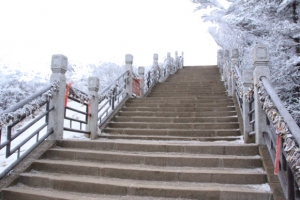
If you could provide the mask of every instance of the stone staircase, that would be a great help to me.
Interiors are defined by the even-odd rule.
[[[94,141],[66,140],[57,141],[56,146],[50,149],[25,172],[19,178],[16,184],[2,191],[2,198],[7,200],[74,199],[84,199],[88,200],[101,199],[137,199],[141,200],[148,199],[223,199],[261,199],[265,200],[272,199],[272,194],[267,183],[267,176],[262,167],[262,162],[257,145],[242,143],[235,107],[232,100],[227,95],[219,75],[218,68],[214,66],[186,67],[170,77],[166,82],[157,84],[147,98],[137,99],[130,99],[103,131],[99,139]]]

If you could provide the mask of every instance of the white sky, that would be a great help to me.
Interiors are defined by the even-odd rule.
[[[202,23],[199,12],[193,13],[196,5],[187,0],[62,0],[0,0],[0,58],[20,65],[27,68],[31,66],[38,70],[42,70],[49,67],[52,54],[65,54],[71,62],[94,63],[101,61],[113,61],[121,64],[124,60],[125,54],[129,53],[134,55],[134,64],[138,66],[148,66],[152,64],[153,53],[159,53],[159,61],[162,61],[168,51],[173,56],[176,50],[180,53],[184,51],[186,65],[216,64],[216,56],[218,47],[207,32],[207,24]]]

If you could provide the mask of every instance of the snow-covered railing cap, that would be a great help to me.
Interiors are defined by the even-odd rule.
[[[169,51],[167,54],[167,55],[168,60],[171,56],[171,53]]]
[[[223,50],[221,49],[219,49],[217,55],[219,59],[223,58]]]
[[[68,64],[68,58],[65,56],[61,54],[54,54],[56,55],[52,55],[51,69],[53,73],[60,73],[65,74],[67,70]]]
[[[258,44],[254,46],[252,54],[253,58],[253,63],[255,66],[258,65],[267,65],[270,59],[269,54],[268,47],[266,45],[260,44]]]
[[[98,92],[99,90],[99,84],[100,86],[99,82],[99,78],[95,77],[89,77],[88,80],[88,90],[90,91],[94,91]]]
[[[232,57],[230,58],[234,59],[238,59],[239,55],[239,53],[238,49],[232,49]],[[219,53],[219,52],[218,51],[218,53]]]
[[[252,83],[253,81],[253,70],[249,70],[245,69],[242,71],[242,82],[245,83]]]
[[[224,54],[224,58],[229,59],[230,54],[229,50],[225,49],[227,50],[225,50],[223,56]]]
[[[299,146],[300,144],[300,137],[299,135],[300,131],[299,127],[287,109],[283,104],[275,91],[266,77],[261,77],[261,80],[265,90],[266,90],[268,96],[269,96],[273,103],[275,108],[276,108],[283,118],[285,123],[287,124],[288,128],[292,135],[295,139]]]
[[[158,59],[158,54],[153,54],[153,60],[157,61]]]
[[[132,64],[133,62],[133,55],[129,54],[126,54],[125,57],[125,63],[128,64]]]
[[[139,76],[144,76],[145,70],[146,69],[142,66],[138,67],[138,72]]]

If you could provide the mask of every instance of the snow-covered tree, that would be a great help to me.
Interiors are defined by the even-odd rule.
[[[300,0],[268,0],[264,1],[258,0],[226,0],[231,3],[228,8],[224,8],[224,0],[190,0],[197,5],[197,10],[211,9],[209,13],[203,14],[203,20],[211,22],[216,25],[208,30],[220,47],[230,50],[234,48],[238,48],[240,53],[241,66],[241,70],[248,68],[253,68],[251,52],[255,44],[262,43],[269,47],[270,57],[271,82],[281,98],[300,125],[300,103],[299,99],[300,95],[300,42],[300,24],[299,20],[300,12]]]

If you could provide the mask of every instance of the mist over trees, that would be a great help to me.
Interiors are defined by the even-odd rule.
[[[224,0],[190,0],[197,5],[196,10],[203,11],[202,19],[206,22],[211,22],[215,25],[209,29],[209,32],[220,47],[230,50],[235,48],[239,49],[240,66],[240,70],[253,68],[252,57],[252,49],[258,42],[269,46],[270,60],[271,82],[281,99],[300,126],[300,123],[300,30],[300,24],[299,20],[300,8],[300,0],[294,0],[226,0],[230,3],[227,9],[223,4]]]

